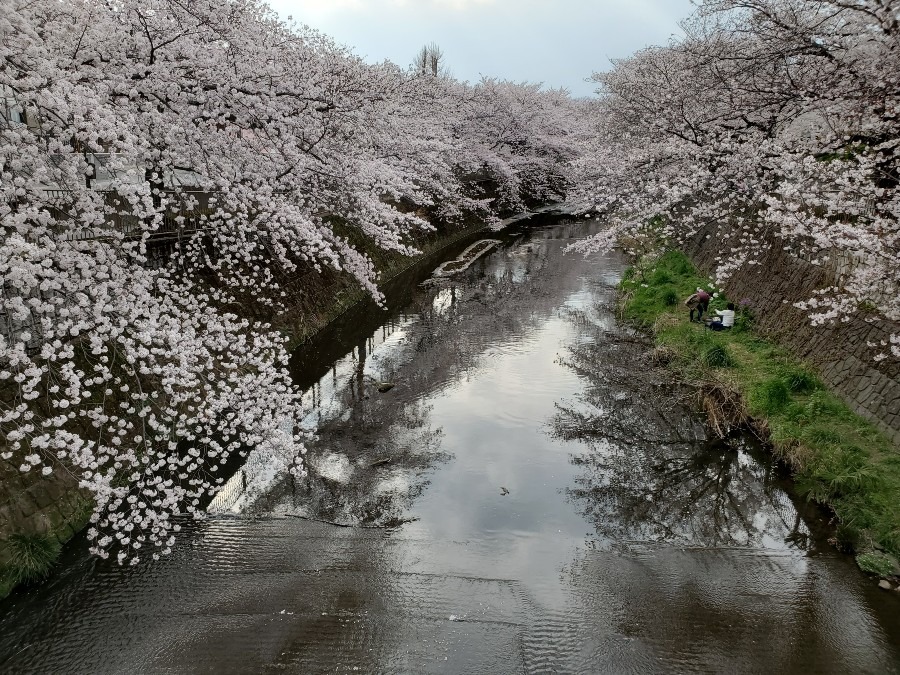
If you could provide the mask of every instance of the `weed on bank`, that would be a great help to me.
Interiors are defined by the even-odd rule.
[[[669,251],[654,261],[629,268],[621,284],[621,308],[625,318],[654,332],[660,356],[684,382],[697,385],[699,390],[716,391],[717,401],[737,400],[742,414],[724,413],[725,405],[704,403],[712,427],[723,433],[731,423],[746,421],[769,439],[777,455],[791,467],[798,489],[810,498],[831,508],[838,520],[836,539],[841,546],[857,553],[857,561],[864,570],[883,576],[899,574],[900,543],[900,452],[873,424],[854,413],[818,379],[816,373],[778,346],[754,333],[752,302],[732,299],[738,307],[735,327],[718,333],[690,320],[683,302],[698,286],[711,289],[709,279],[699,275],[689,260],[679,251]],[[720,291],[712,300],[709,310],[724,309],[728,301]]]

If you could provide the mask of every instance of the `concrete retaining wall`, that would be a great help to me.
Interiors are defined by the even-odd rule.
[[[759,265],[743,266],[724,286],[725,294],[737,303],[746,298],[755,310],[757,327],[803,360],[817,368],[823,380],[858,414],[878,425],[900,447],[900,362],[891,358],[878,362],[873,359],[877,352],[867,345],[886,341],[891,333],[900,334],[900,324],[884,321],[873,321],[871,316],[861,312],[846,322],[816,327],[811,326],[806,313],[794,307],[792,303],[813,297],[813,290],[833,284],[833,272],[826,266],[820,266],[796,257],[774,245],[762,257]],[[684,250],[704,273],[713,273],[717,256],[731,247],[722,241],[716,226],[711,226],[685,245]]]

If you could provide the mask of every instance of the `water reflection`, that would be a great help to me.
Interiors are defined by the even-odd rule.
[[[625,335],[611,338],[605,330],[585,322],[579,312],[573,311],[570,318],[591,335],[571,347],[560,363],[578,372],[587,385],[578,400],[559,404],[552,431],[560,439],[583,441],[588,451],[571,456],[571,462],[582,470],[568,496],[603,538],[675,543],[696,546],[759,546],[767,548],[806,547],[810,534],[769,457],[745,435],[724,442],[708,438],[696,415],[689,408],[684,394],[668,381],[666,373],[650,364],[644,342]]]
[[[320,427],[315,441],[311,443],[308,462],[311,471],[304,477],[285,476],[248,510],[248,514],[291,514],[339,524],[378,527],[395,527],[407,521],[403,515],[427,483],[427,473],[438,463],[448,458],[441,450],[442,430],[433,428],[429,420],[430,407],[419,401],[403,401],[366,394],[354,407],[350,416],[338,418]]]
[[[391,527],[408,521],[403,514],[427,486],[429,471],[450,457],[441,447],[443,429],[432,425],[427,400],[445,389],[460,387],[471,376],[480,376],[508,351],[525,351],[535,338],[536,328],[557,312],[560,288],[577,287],[581,270],[565,264],[562,249],[574,226],[567,225],[528,235],[513,236],[503,254],[479,259],[464,273],[421,286],[411,293],[402,311],[361,340],[309,389],[309,426],[317,432],[307,454],[308,475],[299,480],[283,472],[273,484],[271,472],[264,473],[267,485],[237,502],[242,512],[250,514],[290,514],[347,525]],[[381,391],[380,383],[390,383],[390,390]]]

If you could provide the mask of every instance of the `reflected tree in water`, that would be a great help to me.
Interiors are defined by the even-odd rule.
[[[408,403],[371,396],[356,403],[350,425],[346,419],[338,418],[324,425],[310,448],[312,470],[302,479],[286,476],[279,487],[254,505],[254,509],[262,513],[277,511],[301,514],[309,518],[353,526],[392,527],[402,523],[404,512],[427,486],[427,473],[436,463],[448,459],[440,450],[442,431],[432,427],[429,419],[431,407],[416,401]],[[339,466],[342,476],[323,470],[314,470],[330,462]]]
[[[603,538],[719,546],[773,545],[779,542],[805,547],[809,531],[787,494],[779,486],[775,471],[762,452],[745,439],[737,438],[724,442],[709,440],[700,421],[685,404],[683,394],[666,381],[665,374],[651,365],[646,357],[646,344],[642,339],[602,331],[575,312],[570,318],[585,330],[584,338],[559,361],[579,374],[588,384],[581,399],[558,403],[551,433],[561,439],[581,442],[586,451],[572,456],[572,463],[584,469],[568,495]]]

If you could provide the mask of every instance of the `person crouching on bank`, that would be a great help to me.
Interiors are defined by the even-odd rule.
[[[725,310],[715,310],[717,316],[712,318],[708,326],[713,330],[719,331],[732,328],[734,326],[735,318],[735,305],[732,303],[728,303]]]

